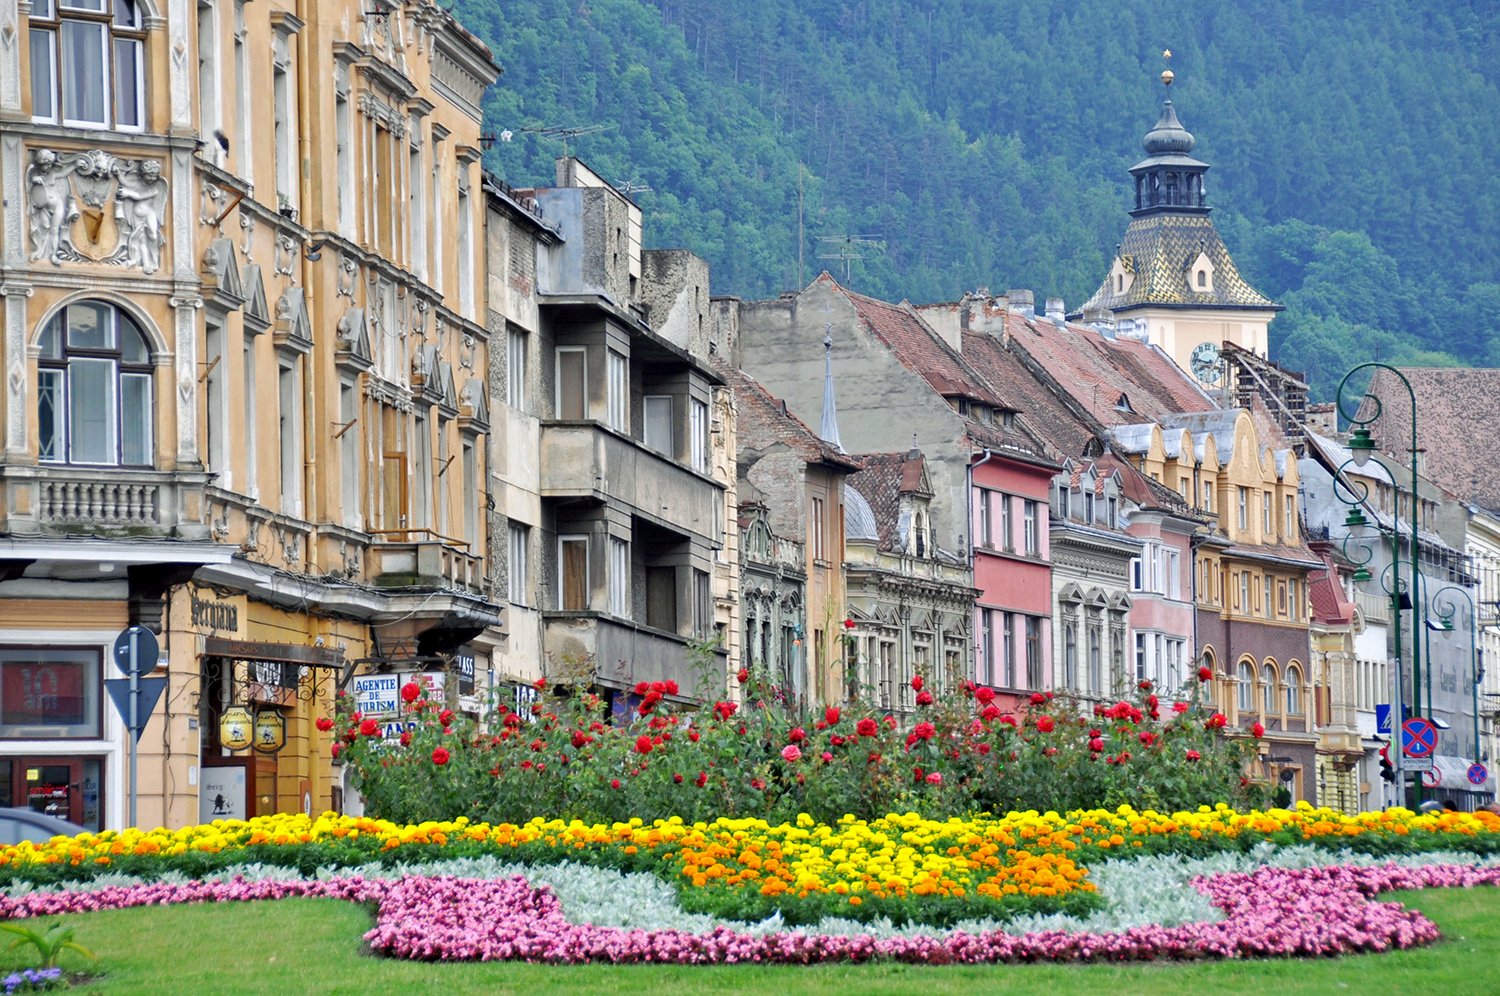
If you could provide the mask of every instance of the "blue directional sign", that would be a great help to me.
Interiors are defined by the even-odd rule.
[[[121,672],[127,675],[131,673],[133,660],[137,674],[148,674],[156,668],[159,656],[159,644],[155,634],[141,626],[131,626],[118,635],[113,646],[113,656]]]
[[[1468,780],[1473,784],[1477,786],[1482,786],[1487,781],[1488,775],[1486,767],[1480,763],[1475,763],[1469,767],[1467,774]]]
[[[1375,708],[1377,727],[1376,734],[1389,735],[1392,731],[1392,708],[1390,703],[1378,703]]]
[[[164,677],[146,677],[137,679],[138,700],[135,718],[135,726],[131,726],[132,719],[130,707],[131,680],[127,678],[111,678],[104,681],[108,693],[135,740],[139,740],[146,725],[166,689],[168,679]]]
[[[1416,757],[1427,757],[1435,751],[1438,736],[1436,727],[1427,720],[1420,718],[1407,719],[1402,728],[1403,753],[1407,756]]]

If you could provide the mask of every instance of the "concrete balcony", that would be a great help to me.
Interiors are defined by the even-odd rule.
[[[639,682],[676,680],[681,695],[703,702],[724,695],[726,653],[717,649],[706,667],[698,665],[690,657],[688,638],[592,611],[548,611],[543,613],[543,649],[544,671],[550,681],[577,681],[580,669],[587,668],[589,679],[610,687],[627,689]]]
[[[82,535],[116,537],[205,538],[208,534],[205,492],[208,475],[201,473],[41,464],[29,466],[0,466],[0,532],[19,534]]]
[[[470,553],[459,543],[423,530],[400,530],[387,533],[376,532],[376,538],[368,550],[369,573],[375,585],[382,587],[431,586],[456,589],[481,595],[484,580],[482,558]]]
[[[633,440],[593,422],[544,422],[541,430],[540,493],[543,498],[590,498],[628,507],[635,514],[679,532],[689,533],[707,544],[718,545],[724,486],[703,475],[692,471]]]

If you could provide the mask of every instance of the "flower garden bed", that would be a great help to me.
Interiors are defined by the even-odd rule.
[[[457,821],[403,826],[362,818],[281,816],[169,830],[109,832],[0,849],[0,917],[39,916],[156,904],[321,896],[374,905],[376,921],[365,940],[378,952],[407,959],[720,963],[895,960],[927,963],[1122,960],[1324,955],[1407,947],[1436,940],[1438,930],[1420,914],[1371,898],[1385,890],[1500,883],[1500,819],[1486,814],[1415,814],[1402,810],[1352,817],[1313,808],[1238,813],[1222,808],[1166,814],[1116,810],[936,821],[908,815],[824,825],[807,818],[775,826],[758,820],[600,824],[541,820],[494,826]]]

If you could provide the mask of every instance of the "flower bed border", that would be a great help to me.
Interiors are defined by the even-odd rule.
[[[859,962],[885,960],[927,964],[1190,960],[1224,958],[1328,956],[1411,947],[1437,940],[1439,929],[1421,913],[1372,897],[1387,890],[1500,885],[1500,869],[1445,864],[1411,868],[1388,865],[1372,867],[1273,868],[1200,877],[1193,884],[1228,915],[1222,921],[1167,927],[1138,927],[1111,933],[1036,932],[1027,934],[953,932],[945,936],[846,936],[795,931],[756,935],[720,928],[703,933],[669,930],[648,931],[567,923],[559,900],[548,888],[531,886],[523,877],[488,880],[409,875],[393,882],[355,876],[322,880],[151,883],[78,892],[32,893],[16,898],[0,897],[0,918],[47,916],[152,905],[315,897],[377,904],[377,924],[363,936],[375,951],[409,960],[519,960],[558,964],[589,962],[690,964]]]

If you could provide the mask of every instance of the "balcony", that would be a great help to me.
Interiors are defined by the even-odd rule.
[[[544,422],[541,434],[541,497],[546,498],[589,498],[626,506],[636,514],[715,546],[721,542],[719,523],[724,486],[594,422]]]
[[[689,658],[689,638],[590,611],[549,611],[543,613],[544,670],[550,681],[571,681],[580,662],[589,662],[592,679],[611,687],[626,689],[640,682],[675,680],[683,696],[701,701],[723,695],[726,653],[717,649],[708,668],[699,667]]]
[[[383,587],[431,586],[455,589],[481,595],[484,581],[482,557],[468,553],[463,541],[439,536],[427,529],[406,530],[372,531],[377,540],[369,548],[369,572],[375,585]]]
[[[0,466],[0,532],[19,534],[84,535],[119,537],[205,538],[208,534],[204,494],[208,475],[200,473],[179,473],[140,469],[126,469],[42,464],[34,466]]]

